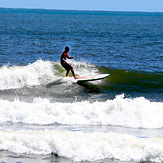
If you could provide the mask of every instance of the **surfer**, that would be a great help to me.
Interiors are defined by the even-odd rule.
[[[77,79],[79,77],[76,77],[72,66],[66,62],[66,58],[71,59],[75,59],[75,57],[70,57],[68,54],[70,48],[67,46],[65,47],[65,51],[63,51],[60,58],[60,62],[63,67],[67,70],[66,77],[67,77],[71,69],[71,71],[74,77],[74,79]]]

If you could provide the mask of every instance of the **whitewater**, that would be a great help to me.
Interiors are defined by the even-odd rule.
[[[10,122],[11,123],[22,123],[44,125],[51,124],[76,125],[108,125],[129,127],[138,128],[163,128],[163,122],[162,118],[163,114],[163,103],[159,102],[151,102],[142,97],[132,99],[124,98],[124,95],[119,95],[112,100],[108,100],[104,102],[95,102],[91,103],[87,101],[68,103],[50,102],[50,100],[38,98],[34,99],[32,103],[21,101],[17,99],[13,101],[4,100],[0,100],[0,109],[1,107],[0,114],[1,116],[0,123]]]
[[[15,122],[31,123],[42,124],[51,124],[55,123],[64,124],[79,124],[112,125],[120,125],[129,127],[146,128],[159,128],[163,127],[161,124],[163,124],[161,118],[163,114],[162,108],[163,108],[162,102],[152,102],[144,97],[130,98],[125,98],[125,94],[120,94],[122,95],[118,95],[112,100],[107,99],[106,101],[102,102],[95,101],[91,103],[92,102],[81,100],[83,101],[77,103],[78,99],[74,97],[73,103],[54,102],[47,98],[34,98],[31,103],[24,101],[28,101],[27,99],[19,100],[19,96],[15,96],[14,100],[7,100],[1,99],[0,101],[2,117],[1,122],[8,122],[6,121]],[[31,63],[26,66],[2,66],[0,69],[0,82],[1,80],[0,90],[4,91],[7,90],[13,90],[20,89],[26,87],[34,90],[36,86],[46,86],[46,89],[49,85],[56,86],[68,87],[71,85],[77,85],[76,81],[71,78],[65,78],[64,75],[65,72],[58,62],[52,62],[48,61],[38,60],[37,62]],[[77,74],[85,75],[89,73],[90,74],[98,74],[99,70],[95,66],[88,63],[82,62],[74,62],[72,63],[75,68]],[[42,118],[42,122],[37,121],[38,117]],[[96,81],[94,82],[97,86],[101,81]],[[8,110],[10,110],[7,118],[5,114]],[[35,116],[35,112],[39,112],[40,116]],[[23,118],[21,117],[21,113],[25,117]]]
[[[6,99],[5,96],[1,96],[0,103],[0,149],[19,154],[51,155],[68,158],[74,161],[93,161],[109,159],[113,158],[122,161],[131,161],[140,162],[142,161],[163,162],[163,140],[162,136],[163,120],[163,103],[149,100],[144,97],[126,97],[124,93],[117,95],[112,99],[100,100],[87,100],[83,99],[79,100],[77,95],[81,86],[76,83],[74,79],[64,77],[64,72],[58,61],[54,62],[39,60],[24,66],[3,66],[0,68],[1,80],[1,89],[2,94],[16,92],[10,99]],[[99,68],[89,63],[77,61],[72,63],[75,68],[76,72],[85,75],[91,70],[91,74],[99,74]],[[69,102],[61,99],[57,101],[58,96],[57,91],[63,94],[63,91],[71,93],[74,87],[79,89]],[[48,97],[40,97],[32,96],[33,90],[40,92],[51,89],[55,92],[53,94],[57,94],[56,98]],[[101,85],[102,81],[94,81],[93,85]],[[153,133],[157,129],[161,131]],[[22,98],[22,94],[27,94]],[[140,129],[142,130],[140,134]]]
[[[49,154],[54,154],[57,156],[69,158],[75,161],[95,161],[103,159],[110,159],[114,158],[123,161],[136,161],[140,162],[144,161],[161,162],[163,161],[163,154],[162,156],[163,148],[163,138],[156,137],[150,138],[140,138],[133,136],[125,134],[121,134],[112,132],[104,133],[84,133],[77,131],[76,132],[64,131],[41,130],[37,131],[21,130],[16,131],[10,130],[3,130],[5,131],[0,131],[0,135],[2,138],[0,142],[0,150],[7,150],[11,152],[31,154],[37,154],[35,155],[42,154],[46,155]]]

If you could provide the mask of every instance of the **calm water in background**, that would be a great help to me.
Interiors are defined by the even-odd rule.
[[[78,11],[9,9],[0,8],[0,15],[0,107],[0,136],[1,162],[27,162],[31,161],[48,162],[95,161],[117,162],[120,161],[133,161],[137,162],[142,161],[163,161],[163,151],[162,147],[163,141],[163,122],[162,118],[163,114],[163,19],[163,13],[116,12]],[[60,55],[66,45],[70,46],[69,56],[75,56],[75,60],[68,60],[74,68],[76,74],[80,76],[91,74],[109,73],[110,75],[106,80],[77,84],[75,80],[64,77],[66,72],[59,64]]]

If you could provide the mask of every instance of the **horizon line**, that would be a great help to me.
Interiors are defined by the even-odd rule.
[[[107,10],[95,9],[97,10],[93,9],[60,9],[46,8],[30,8],[26,7],[28,8],[24,7],[17,7],[19,8],[11,7],[0,7],[0,9],[20,9],[35,10],[53,10],[68,11],[87,11],[92,12],[90,11],[99,12],[133,12],[137,13],[135,12],[139,13],[137,12],[142,13],[163,13],[163,10],[162,12],[160,11],[143,11],[133,10],[135,11],[127,10]]]

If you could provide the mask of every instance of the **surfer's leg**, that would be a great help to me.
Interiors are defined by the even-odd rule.
[[[74,79],[77,79],[79,77],[76,77],[74,71],[72,67],[71,66],[71,71],[74,77]]]
[[[74,79],[77,79],[79,77],[76,77],[72,66],[66,62],[61,63],[61,65],[67,70],[66,77],[69,75],[70,69],[74,77]]]
[[[71,66],[66,62],[62,62],[61,65],[67,70],[66,74],[66,78],[68,76],[71,69]]]

